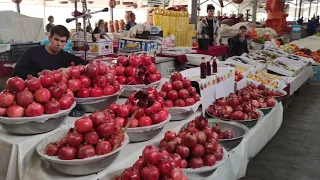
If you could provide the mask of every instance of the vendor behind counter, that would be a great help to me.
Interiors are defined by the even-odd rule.
[[[132,27],[136,25],[135,20],[136,18],[134,13],[130,13],[129,16],[129,20],[127,24],[125,25],[125,29],[129,31]]]
[[[81,64],[87,64],[86,61],[74,55],[64,51],[63,49],[66,44],[68,39],[70,35],[68,29],[62,25],[58,25],[51,28],[49,38],[50,43],[44,46],[44,45],[32,47],[26,50],[17,63],[14,68],[13,72],[13,76],[18,76],[23,79],[26,79],[29,74],[37,77],[39,73],[45,70],[56,70],[65,71],[67,67],[71,66],[71,62],[74,62],[76,65]]]

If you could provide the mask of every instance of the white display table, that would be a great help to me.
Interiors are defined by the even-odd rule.
[[[252,128],[248,134],[237,148],[229,152],[229,159],[210,176],[206,179],[233,180],[237,180],[245,175],[247,164],[250,158],[254,157],[267,143],[275,134],[280,127],[282,122],[283,110],[282,103],[279,103],[270,113],[259,121],[256,126]],[[129,144],[121,151],[115,161],[106,169],[96,174],[78,177],[67,176],[57,172],[49,167],[47,164],[43,162],[38,154],[34,153],[32,157],[29,171],[25,174],[24,180],[56,179],[67,180],[75,179],[80,180],[106,180],[106,175],[119,169],[122,169],[132,165],[138,158],[145,146],[161,140],[166,131],[171,130],[178,132],[184,124],[200,114],[200,112],[196,112],[193,116],[186,120],[174,122],[169,122],[158,136],[152,140],[146,142]]]
[[[290,96],[302,86],[307,80],[313,76],[313,70],[311,65],[307,67],[305,68],[307,69],[305,69],[296,76],[294,77],[287,77],[288,81],[289,84],[290,82]]]

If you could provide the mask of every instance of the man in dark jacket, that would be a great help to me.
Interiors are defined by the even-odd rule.
[[[234,56],[239,56],[243,54],[244,53],[249,53],[247,41],[246,35],[247,29],[245,26],[241,26],[239,29],[239,33],[235,36],[231,37],[233,38],[228,39],[229,51],[229,57]]]
[[[68,40],[70,35],[68,29],[62,25],[58,25],[50,28],[50,34],[48,38],[50,42],[50,44],[43,46],[44,45],[31,47],[26,50],[20,58],[16,64],[13,71],[13,76],[18,76],[23,79],[26,79],[29,74],[34,76],[38,76],[38,74],[44,70],[59,70],[65,72],[67,67],[71,66],[71,62],[74,62],[76,65],[81,64],[87,65],[87,62],[79,57],[64,51],[63,49]]]

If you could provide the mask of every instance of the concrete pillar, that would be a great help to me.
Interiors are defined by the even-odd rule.
[[[302,0],[300,0],[299,7],[298,19],[301,18],[301,12]]]
[[[254,0],[252,1],[253,5],[252,18],[252,23],[255,24],[256,24],[256,20],[257,8],[257,4],[258,0]]]
[[[198,5],[197,0],[191,0],[191,24],[195,24],[196,25],[197,23],[197,9]],[[198,26],[194,26],[196,27]]]

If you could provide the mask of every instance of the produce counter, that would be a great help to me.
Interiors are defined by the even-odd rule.
[[[282,124],[283,108],[280,102],[270,113],[261,119],[259,121],[256,126],[251,129],[238,147],[229,152],[229,159],[211,175],[206,179],[235,180],[245,176],[248,161],[260,151],[276,133]],[[152,144],[160,141],[163,137],[166,131],[170,130],[178,132],[184,124],[193,119],[201,113],[198,111],[186,120],[167,123],[159,135],[155,138],[149,141],[138,143],[130,143],[121,151],[114,162],[106,169],[96,174],[86,176],[74,177],[64,175],[55,171],[42,161],[39,155],[33,151],[30,162],[30,167],[25,169],[29,169],[23,178],[26,180],[51,179],[58,179],[69,180],[73,179],[82,180],[97,180],[95,179],[103,180],[107,180],[106,175],[120,169],[126,168],[134,163],[146,145]],[[73,121],[68,119],[68,123]]]
[[[288,77],[288,82],[290,87],[289,90],[289,95],[291,96],[296,91],[309,79],[313,76],[313,71],[312,66],[308,66],[308,67],[298,74],[297,76],[293,77]]]
[[[317,51],[319,49],[320,43],[320,37],[316,36],[309,36],[307,37],[302,39],[296,40],[291,42],[290,44],[294,44],[298,46],[300,48],[307,48],[311,50],[312,51]]]
[[[221,59],[222,61],[227,54],[228,52],[228,46],[209,46],[209,49],[207,50],[200,50],[196,48],[197,54],[203,54],[211,56],[223,56]],[[187,63],[188,61],[186,55],[172,56],[160,54],[159,54],[156,56],[163,57],[171,57],[176,59],[178,63]]]

